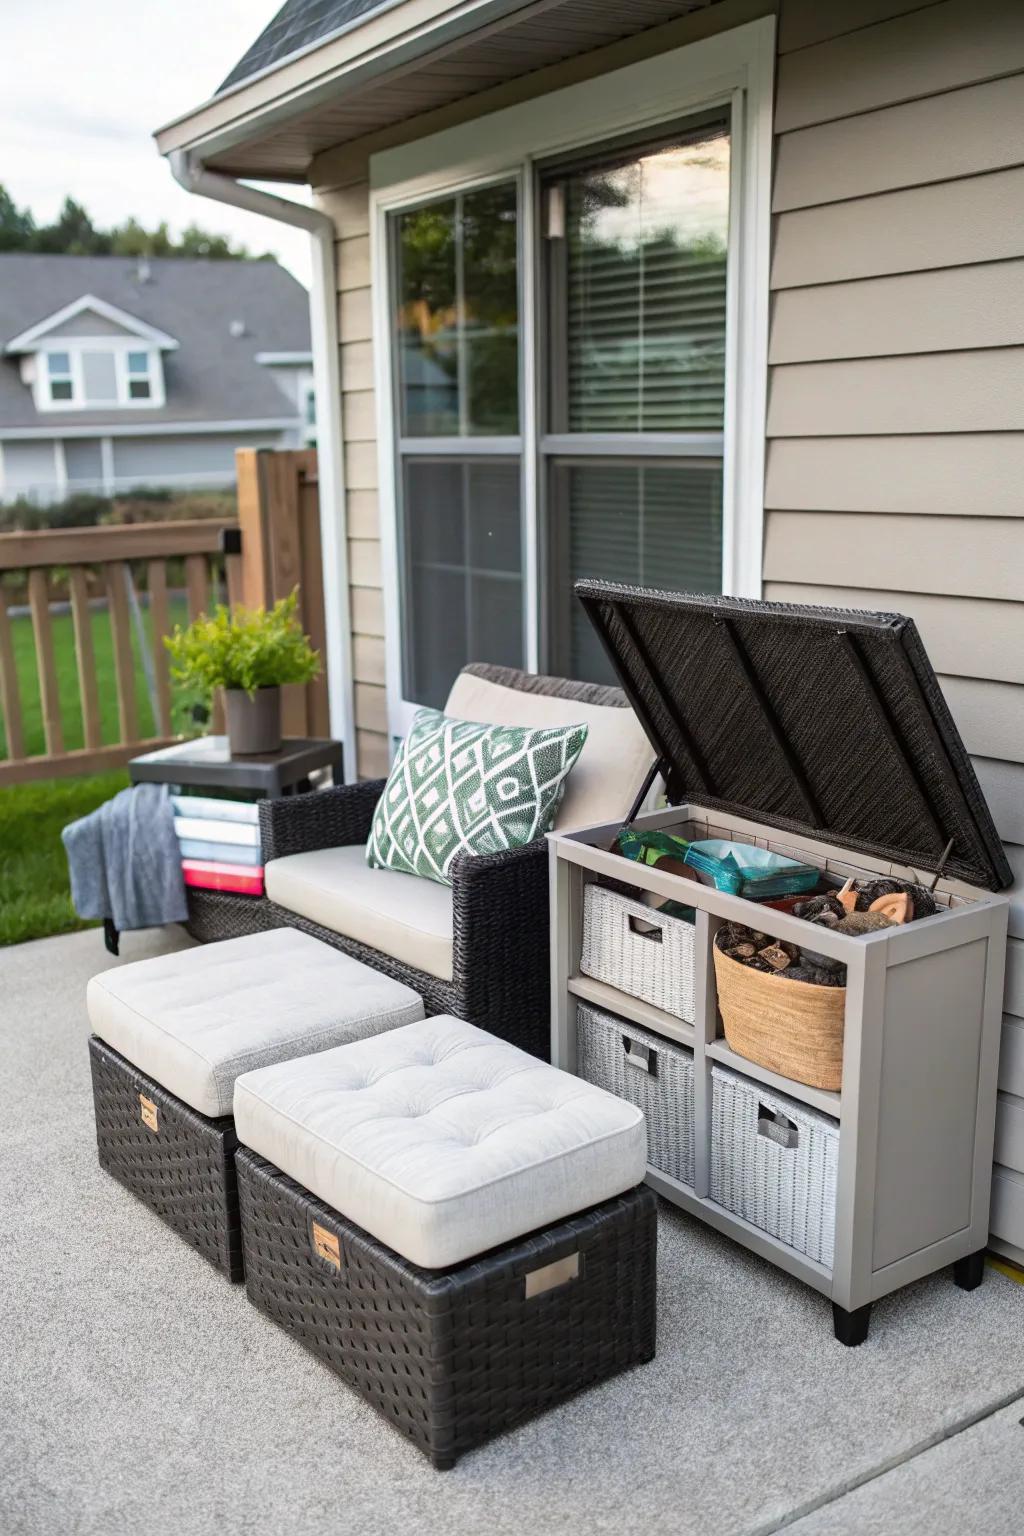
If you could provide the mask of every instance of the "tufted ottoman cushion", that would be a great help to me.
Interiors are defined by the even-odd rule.
[[[312,1053],[420,1018],[423,1004],[418,994],[308,935],[286,927],[114,968],[91,980],[86,1001],[94,1034],[89,1041],[99,1164],[233,1281],[243,1278],[235,1156],[237,1141],[231,1113],[235,1077],[254,1067]]]
[[[458,1019],[442,1016],[416,1022],[376,1037],[241,1075],[235,1084],[235,1127],[240,1141],[395,1252],[425,1269],[443,1269],[630,1190],[642,1182],[646,1171],[646,1135],[642,1112],[603,1090],[548,1065]]]
[[[284,927],[112,968],[89,980],[86,1005],[93,1031],[122,1056],[200,1113],[210,1117],[231,1115],[234,1081],[240,1073],[298,1055],[303,1056],[422,1018],[423,1002],[414,991],[309,935]]]

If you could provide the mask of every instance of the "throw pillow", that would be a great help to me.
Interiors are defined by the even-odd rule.
[[[451,884],[450,867],[457,853],[484,854],[524,846],[551,828],[569,773],[585,744],[588,726],[533,728],[489,725],[450,718],[433,709],[421,709],[398,753],[376,811],[366,854],[368,864]]]

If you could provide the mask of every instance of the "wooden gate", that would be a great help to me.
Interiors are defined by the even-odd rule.
[[[299,619],[321,657],[322,673],[312,682],[283,689],[283,724],[285,736],[327,737],[330,733],[325,652],[326,632],[322,577],[317,461],[316,450],[277,451],[244,449],[236,453],[240,547],[240,588],[235,598],[248,606],[270,605],[299,587]]]

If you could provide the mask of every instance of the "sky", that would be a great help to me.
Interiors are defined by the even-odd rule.
[[[206,101],[278,9],[283,0],[0,0],[3,28],[4,88],[0,96],[0,179],[20,207],[29,207],[38,222],[51,222],[68,193],[85,206],[97,225],[105,227],[133,216],[148,227],[165,220],[176,235],[191,221],[240,241],[256,252],[271,251],[302,281],[308,284],[310,267],[307,234],[184,191],[175,182],[152,142],[155,129]],[[303,188],[278,186],[270,189],[301,201],[308,197]]]

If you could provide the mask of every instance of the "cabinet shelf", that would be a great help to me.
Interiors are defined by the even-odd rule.
[[[695,1032],[693,1025],[655,1006],[596,979],[581,974],[568,978],[567,989],[572,995],[673,1041],[694,1048]]]
[[[705,1054],[719,1064],[790,1097],[836,1119],[841,1119],[841,1094],[813,1087],[785,1077],[746,1058],[730,1049],[725,1040],[717,1040],[705,1045]]]

